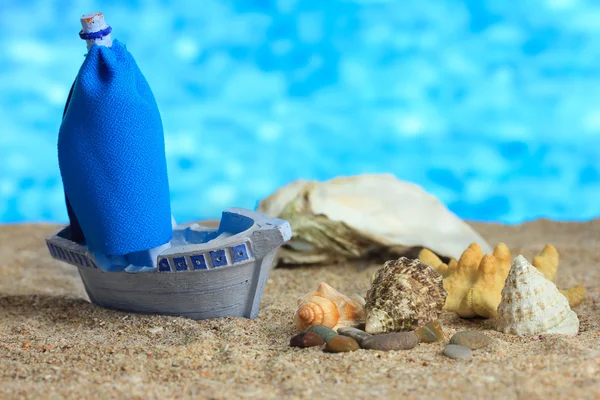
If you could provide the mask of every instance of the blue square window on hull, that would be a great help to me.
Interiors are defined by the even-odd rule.
[[[49,244],[48,243],[48,247],[49,251],[53,257],[56,257],[56,252],[53,245]]]
[[[244,261],[248,259],[249,258],[245,244],[239,244],[241,245],[232,246],[233,262],[236,263]]]
[[[222,266],[227,264],[227,258],[226,260],[225,250],[221,249],[222,250],[211,251],[210,253],[214,268],[215,267],[217,267]]]
[[[184,257],[176,257],[178,258],[174,258],[173,261],[174,262],[176,271],[184,271],[188,269],[186,261]]]
[[[194,255],[190,257],[194,270],[203,269],[207,269],[207,266],[205,260],[204,255]]]
[[[161,272],[170,272],[171,270],[169,263],[167,259],[161,259],[159,263],[159,265],[158,270]]]

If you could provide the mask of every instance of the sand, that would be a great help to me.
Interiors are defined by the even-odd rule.
[[[273,270],[267,285],[259,318],[252,320],[230,318],[197,322],[182,318],[134,315],[101,309],[89,303],[75,268],[52,260],[46,250],[43,239],[58,227],[49,225],[5,225],[0,227],[0,398],[137,398],[141,399],[172,398],[301,398],[359,398],[499,398],[506,399],[529,398],[600,398],[600,220],[587,223],[561,223],[540,220],[517,226],[473,224],[490,243],[506,241],[514,255],[520,252],[529,259],[547,243],[553,243],[562,255],[557,280],[559,288],[582,283],[590,295],[576,311],[581,321],[581,333],[575,337],[540,336],[520,337],[504,335],[489,329],[489,320],[464,320],[451,313],[444,313],[442,319],[447,335],[464,329],[483,330],[497,341],[493,346],[475,351],[473,361],[455,361],[441,355],[443,344],[421,344],[411,351],[383,352],[361,350],[343,354],[326,354],[317,348],[299,349],[287,347],[295,330],[291,321],[297,296],[313,290],[323,280],[344,292],[366,291],[370,276],[378,266],[365,263]]]

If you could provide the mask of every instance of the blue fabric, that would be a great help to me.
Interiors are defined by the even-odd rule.
[[[169,193],[162,123],[156,102],[149,86],[133,58],[122,43],[115,40],[111,48],[94,45],[90,50],[78,74],[73,90],[59,133],[58,148],[59,164],[67,200],[80,225],[90,250],[108,255],[120,255],[154,248],[170,241],[172,234]]]

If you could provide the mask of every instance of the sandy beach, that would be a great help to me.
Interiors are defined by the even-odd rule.
[[[443,313],[442,319],[447,337],[460,330],[483,330],[496,341],[492,346],[475,351],[472,361],[451,360],[442,355],[443,344],[421,344],[411,351],[383,352],[362,350],[341,354],[327,354],[317,348],[300,349],[288,347],[290,337],[296,333],[292,320],[296,298],[316,288],[322,280],[343,292],[367,291],[370,277],[377,267],[364,262],[343,265],[273,269],[268,282],[259,318],[252,320],[230,318],[204,321],[149,315],[136,315],[102,309],[90,304],[75,268],[52,260],[43,239],[59,227],[51,225],[0,225],[0,399],[103,398],[140,399],[193,398],[229,399],[234,398],[362,399],[385,398],[457,398],[541,399],[558,398],[600,399],[600,220],[584,223],[562,223],[540,220],[521,225],[472,224],[492,245],[504,240],[514,256],[520,253],[530,259],[548,243],[555,245],[562,256],[556,284],[562,288],[582,283],[589,293],[587,299],[576,310],[580,320],[580,334],[575,337],[548,336],[516,337],[492,331],[488,320],[464,320],[451,313]]]

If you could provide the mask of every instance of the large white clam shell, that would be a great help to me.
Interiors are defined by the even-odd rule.
[[[553,334],[576,335],[579,330],[579,321],[575,312],[571,310],[567,298],[559,292],[556,286],[526,260],[523,256],[519,255],[514,260],[502,291],[502,299],[498,308],[498,316],[496,322],[496,329],[501,332],[518,335]]]
[[[458,259],[464,249],[474,242],[478,243],[486,254],[492,251],[491,247],[475,230],[450,211],[436,198],[417,185],[399,180],[390,174],[367,174],[357,176],[336,178],[327,182],[297,181],[279,189],[273,194],[259,203],[258,211],[273,217],[283,218],[290,221],[294,235],[289,244],[281,250],[280,255],[284,262],[295,263],[321,263],[363,257],[371,253],[392,248],[398,250],[414,247],[426,247],[441,255]]]

